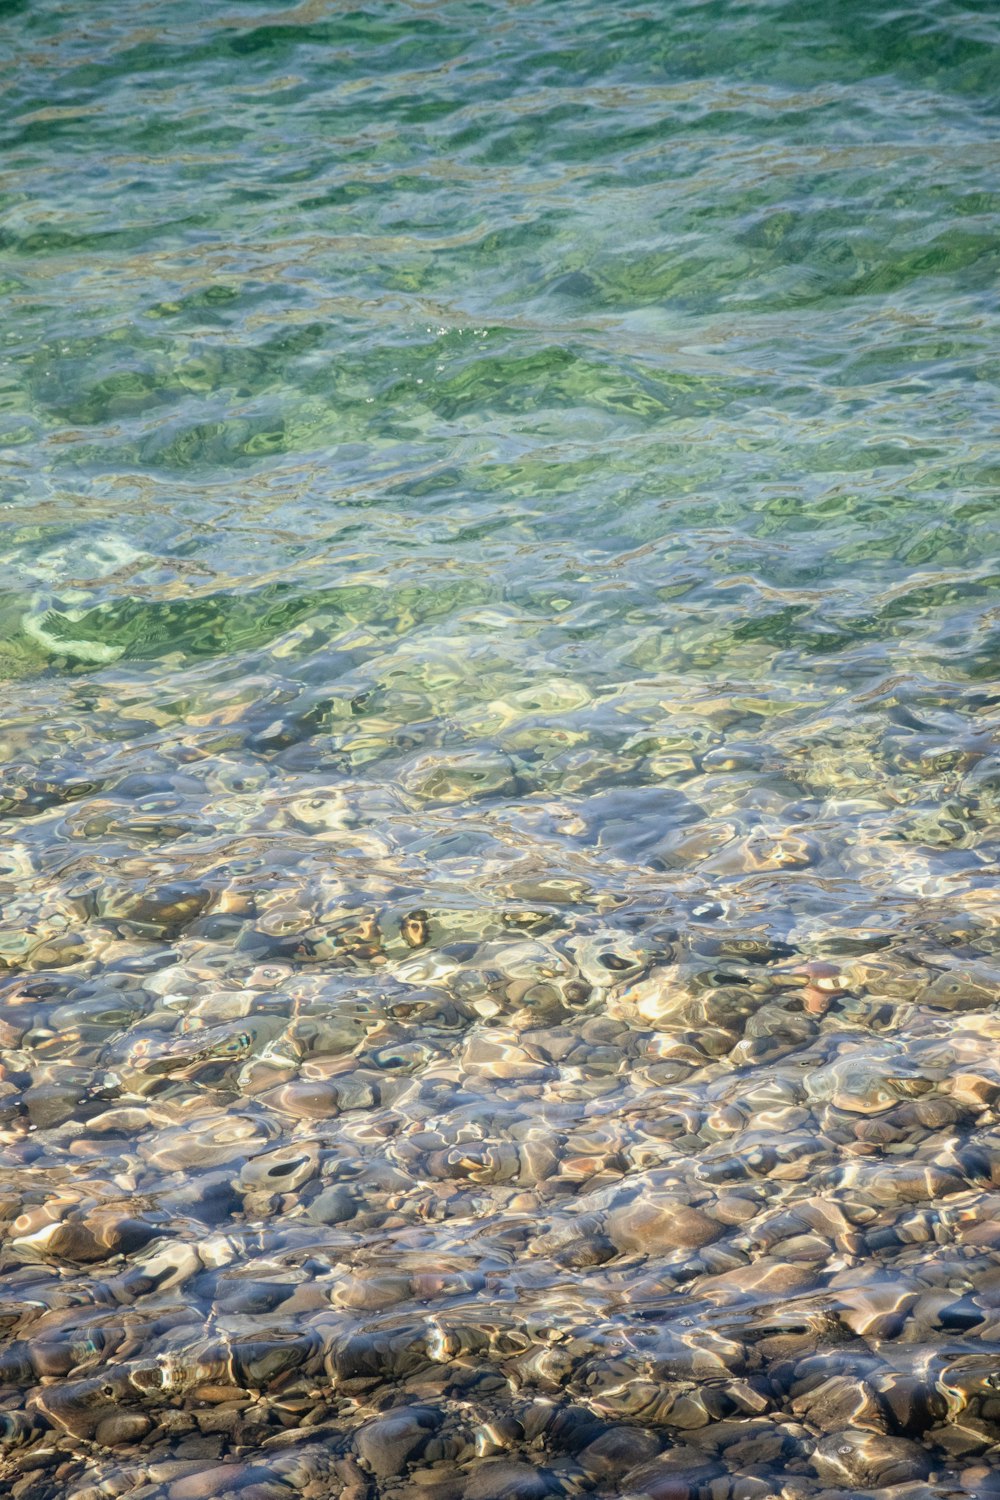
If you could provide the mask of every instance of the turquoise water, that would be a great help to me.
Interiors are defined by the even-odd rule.
[[[0,190],[2,579],[0,1126],[2,1478],[22,1498],[251,1494],[466,1500],[570,1494],[709,1500],[1000,1493],[997,1145],[998,492],[1000,20],[988,3],[549,3],[120,5],[0,4],[5,83]]]

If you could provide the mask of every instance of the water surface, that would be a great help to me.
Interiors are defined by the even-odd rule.
[[[997,1018],[998,622],[998,19],[989,3],[496,3],[91,3],[0,6],[5,85],[0,192],[2,575],[0,1125],[2,1481],[19,1500],[325,1496],[372,1500],[516,1500],[577,1494],[647,1500],[978,1497],[1000,1492],[1000,1022]]]

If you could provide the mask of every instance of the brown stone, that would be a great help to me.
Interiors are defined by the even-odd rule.
[[[875,1394],[864,1381],[844,1376],[834,1376],[792,1402],[792,1411],[821,1431],[840,1430],[849,1427],[881,1432],[886,1430],[886,1417]]]
[[[210,1500],[234,1486],[238,1481],[243,1467],[239,1464],[222,1464],[205,1467],[199,1465],[196,1471],[175,1479],[169,1488],[169,1500]]]
[[[152,1424],[150,1420],[139,1413],[119,1412],[98,1422],[95,1436],[97,1443],[106,1447],[114,1447],[137,1443],[150,1431]]]
[[[722,1226],[706,1214],[681,1202],[657,1201],[640,1197],[610,1213],[607,1222],[607,1232],[614,1243],[622,1250],[657,1254],[677,1250],[696,1249],[719,1237],[723,1231]]]
[[[893,1437],[852,1428],[832,1433],[817,1444],[812,1457],[812,1466],[821,1480],[830,1485],[859,1485],[864,1486],[897,1485],[912,1480],[925,1479],[931,1470],[928,1451],[920,1444],[904,1437]]]

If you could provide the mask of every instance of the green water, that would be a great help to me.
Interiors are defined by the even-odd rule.
[[[1000,1146],[993,1103],[997,927],[1000,271],[1000,18],[991,3],[758,0],[367,4],[0,4],[5,106],[0,131],[0,676],[2,1147],[5,1327],[19,1350],[57,1283],[84,1305],[116,1306],[133,1258],[226,1234],[228,1276],[298,1278],[412,1252],[484,1266],[491,1293],[407,1294],[331,1324],[299,1306],[225,1321],[207,1262],[175,1296],[138,1294],[128,1346],[104,1342],[109,1369],[193,1356],[169,1321],[180,1306],[234,1338],[305,1338],[309,1359],[391,1317],[484,1317],[523,1302],[593,1340],[688,1341],[714,1306],[745,1322],[765,1294],[717,1279],[764,1254],[765,1237],[710,1252],[669,1239],[645,1251],[608,1229],[609,1257],[566,1263],[559,1236],[634,1202],[696,1202],[727,1130],[744,1162],[764,1094],[773,1132],[798,1131],[832,1202],[856,1195],[858,1163],[983,1161]],[[879,1419],[812,1411],[784,1348],[727,1367],[765,1406],[731,1388],[711,1422],[799,1423],[780,1455],[678,1459],[693,1423],[654,1407],[602,1405],[597,1375],[520,1372],[440,1423],[520,1423],[520,1434],[409,1448],[395,1469],[365,1458],[365,1422],[416,1399],[397,1369],[363,1391],[350,1371],[320,1414],[332,1463],[302,1436],[317,1494],[445,1500],[574,1493],[735,1500],[855,1493],[981,1495],[1000,1471],[1000,1406],[953,1393],[952,1360],[1000,1360],[992,1293],[1000,1252],[963,1236],[989,1186],[974,1167],[906,1202],[928,1232],[898,1228],[899,1201],[875,1197],[868,1246],[845,1240],[789,1287],[812,1306],[851,1276],[896,1288],[899,1319],[944,1285],[985,1312],[912,1322],[825,1367],[823,1378],[870,1383]],[[67,1356],[55,1407],[35,1354],[0,1391],[13,1423],[9,1463],[18,1500],[78,1494],[146,1459],[235,1466],[233,1485],[305,1483],[264,1462],[264,1428],[203,1428],[198,1379],[158,1407],[121,1432],[66,1413],[98,1366]],[[216,1219],[176,1195],[197,1167],[239,1178],[262,1149],[314,1143],[323,1184],[348,1183],[362,1217],[321,1233],[296,1201],[237,1200]],[[596,1118],[622,1137],[572,1188],[435,1161],[429,1133],[504,1154],[509,1112],[528,1138],[562,1131],[566,1161],[590,1160]],[[44,1249],[8,1225],[70,1193],[74,1223],[133,1194],[149,1233],[104,1257]],[[396,1080],[366,1103],[298,1114],[302,1016],[347,1016],[335,1076]],[[615,1469],[528,1434],[524,1401],[566,1403],[652,1436]],[[849,1055],[880,1071],[885,1050],[948,1106],[915,1122],[858,1085],[808,1091]],[[194,1120],[247,1125],[228,1156],[168,1144]],[[229,1028],[209,1067],[183,1050],[157,1073],[147,1057],[207,1027]],[[892,1405],[916,1349],[924,1360],[926,1421]],[[911,1447],[889,1459],[841,1462],[856,1428]],[[772,1164],[759,1172],[762,1214],[808,1190]],[[474,1187],[432,1211],[419,1194],[471,1171]],[[516,1058],[539,1046],[544,1078]],[[175,1498],[166,1469],[147,1494]]]

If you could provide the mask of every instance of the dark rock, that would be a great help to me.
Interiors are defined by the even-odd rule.
[[[357,1203],[350,1191],[342,1186],[334,1186],[323,1189],[306,1207],[306,1216],[309,1221],[318,1224],[335,1225],[346,1221],[354,1217],[357,1211]]]
[[[99,1422],[95,1435],[97,1443],[107,1447],[114,1447],[137,1443],[150,1431],[152,1424],[150,1420],[139,1413],[121,1411]]]
[[[61,1083],[45,1083],[29,1087],[22,1096],[22,1103],[27,1109],[31,1124],[37,1129],[50,1128],[64,1123],[74,1118],[85,1092],[84,1087],[71,1082]]]
[[[521,1462],[507,1459],[498,1459],[486,1462],[470,1472],[464,1491],[464,1500],[544,1500],[548,1496],[559,1493],[560,1487],[552,1474]]]
[[[868,1486],[898,1485],[909,1481],[926,1479],[930,1471],[930,1460],[927,1451],[913,1440],[855,1429],[849,1429],[829,1435],[816,1445],[812,1458],[813,1468],[821,1480],[828,1484],[845,1484]]]
[[[359,1455],[378,1477],[385,1478],[400,1474],[410,1458],[421,1448],[431,1432],[440,1425],[441,1415],[430,1408],[415,1407],[393,1411],[361,1428],[355,1439]]]
[[[639,1462],[648,1461],[660,1450],[660,1443],[652,1434],[635,1428],[621,1426],[610,1428],[578,1454],[578,1462],[587,1474],[602,1477],[622,1474]]]

